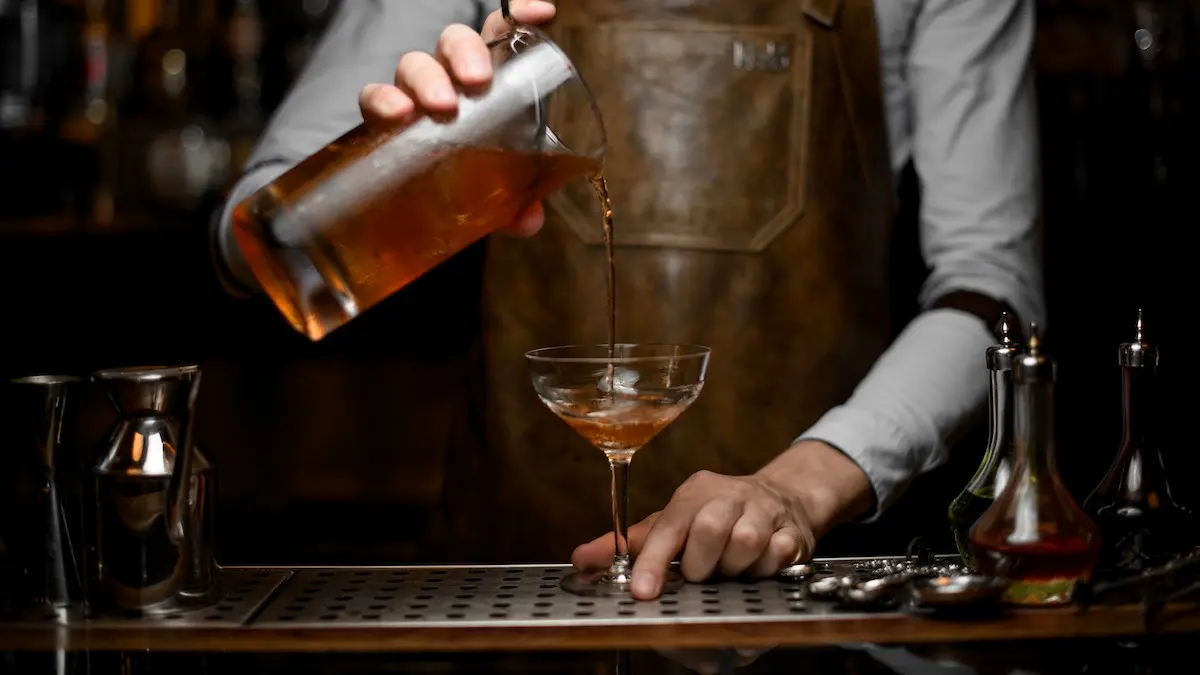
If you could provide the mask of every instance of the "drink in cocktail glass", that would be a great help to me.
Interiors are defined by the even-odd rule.
[[[607,456],[612,474],[612,511],[614,523],[615,553],[610,569],[598,572],[574,571],[562,580],[562,589],[575,594],[592,596],[629,594],[632,564],[628,543],[628,516],[627,475],[633,455],[674,420],[698,397],[705,379],[710,350],[704,346],[659,344],[605,344],[552,347],[533,350],[526,354],[535,391],[545,405]],[[684,578],[672,569],[664,581],[664,591],[682,586]]]

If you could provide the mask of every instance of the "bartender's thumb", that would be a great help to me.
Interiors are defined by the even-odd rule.
[[[513,19],[518,23],[528,25],[539,25],[549,22],[555,15],[556,9],[554,2],[546,0],[510,0],[509,5]],[[485,41],[489,42],[504,33],[507,27],[507,23],[502,15],[501,11],[497,10],[489,15],[486,19],[481,33]]]

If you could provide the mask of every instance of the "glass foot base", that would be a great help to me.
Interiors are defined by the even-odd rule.
[[[631,594],[631,585],[628,578],[613,578],[608,569],[594,572],[584,572],[576,570],[566,575],[559,584],[563,591],[576,595],[590,597],[602,597],[627,596]],[[675,567],[669,569],[662,585],[662,593],[666,593],[678,589],[684,585],[686,581]]]

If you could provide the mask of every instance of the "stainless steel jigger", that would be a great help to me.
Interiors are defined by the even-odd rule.
[[[93,380],[103,388],[120,416],[95,467],[99,553],[99,576],[106,604],[121,610],[155,614],[215,603],[220,594],[220,574],[213,556],[212,505],[216,494],[210,464],[191,443],[195,401],[200,385],[200,369],[195,366],[111,369],[94,373]]]
[[[74,406],[75,389],[82,381],[77,377],[36,374],[7,381],[0,399],[3,421],[0,425],[0,613],[21,610],[38,605],[60,608],[72,606],[83,599],[84,556],[81,481],[82,458],[77,454],[78,446],[64,447],[62,434],[68,401]]]

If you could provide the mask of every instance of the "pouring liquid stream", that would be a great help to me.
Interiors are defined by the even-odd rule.
[[[614,392],[614,367],[612,360],[615,354],[616,301],[614,244],[613,237],[613,211],[607,183],[602,174],[598,172],[589,178],[597,195],[601,208],[606,251],[607,271],[606,279],[607,283],[608,339],[609,343],[608,356],[610,360],[605,373],[604,388],[611,396]]]

